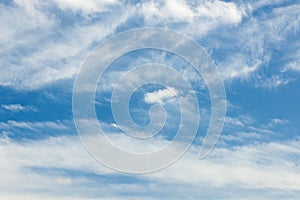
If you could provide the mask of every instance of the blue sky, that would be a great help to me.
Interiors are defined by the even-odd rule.
[[[299,199],[300,193],[300,117],[299,112],[300,92],[300,2],[296,0],[227,1],[211,0],[196,1],[188,0],[145,1],[93,0],[80,1],[58,0],[45,1],[41,0],[0,0],[0,172],[0,199],[170,199]],[[111,100],[112,90],[121,76],[132,66],[153,62],[169,65],[180,72],[191,84],[198,99],[201,120],[197,136],[189,150],[174,164],[164,169],[150,174],[134,175],[118,172],[106,167],[95,160],[84,148],[80,141],[73,121],[72,106],[72,97],[73,85],[78,70],[93,49],[104,40],[117,33],[141,27],[159,27],[178,31],[194,39],[206,50],[222,76],[226,92],[227,113],[222,134],[215,148],[204,160],[200,160],[198,155],[210,118],[210,99],[209,92],[201,75],[197,74],[189,64],[175,55],[161,50],[147,49],[131,52],[121,57],[112,63],[104,78],[98,84],[95,102],[98,119],[109,138],[119,146],[133,152],[150,151],[161,147],[171,141],[175,134],[180,122],[180,111],[174,94],[179,94],[180,88],[169,88],[155,84],[147,84],[134,92],[129,104],[129,110],[134,121],[139,125],[146,125],[151,121],[147,111],[153,104],[161,103],[169,114],[164,128],[148,143],[137,142],[124,135],[117,127],[111,109]],[[146,70],[144,76],[151,74]]]

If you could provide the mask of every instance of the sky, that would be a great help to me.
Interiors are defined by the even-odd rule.
[[[58,0],[0,0],[0,199],[14,200],[57,199],[70,199],[74,200],[103,199],[299,199],[300,193],[300,91],[300,0],[223,0],[167,0],[163,1],[155,0],[88,0],[84,1]],[[129,152],[150,154],[171,144],[183,145],[193,139],[187,151],[173,163],[150,173],[135,173],[121,172],[100,162],[87,146],[74,119],[74,90],[75,84],[87,63],[96,63],[116,55],[118,57],[107,68],[95,86],[93,104],[97,120],[86,119],[77,123],[92,129],[98,123],[107,137],[114,145]],[[173,52],[150,48],[133,50],[125,54],[121,53],[122,45],[102,52],[96,60],[90,59],[101,45],[115,35],[133,29],[154,27],[175,32],[197,42],[218,72],[206,75],[197,72],[192,64]],[[200,159],[199,152],[207,135],[214,105],[209,84],[215,84],[215,75],[224,86],[226,109],[221,135],[213,149],[204,159]],[[127,103],[124,99],[130,88],[152,78],[156,81],[134,88]],[[127,161],[112,152],[106,155],[109,160]],[[122,106],[128,106],[129,121],[119,112]],[[171,33],[169,37],[155,39],[162,45],[173,38]],[[179,129],[183,130],[183,136],[172,143]],[[132,35],[132,43],[148,35]],[[157,67],[139,68],[134,66],[144,66],[148,63],[156,63]],[[130,164],[137,168],[145,166],[139,160]],[[193,57],[193,49],[186,49],[182,54]],[[90,91],[87,84],[80,89]],[[101,152],[102,148],[99,144],[96,149]],[[84,110],[86,102],[81,102]],[[161,156],[161,160],[170,158]],[[194,131],[194,124],[199,125]]]

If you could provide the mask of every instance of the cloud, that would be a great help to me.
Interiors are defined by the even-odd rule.
[[[0,26],[4,28],[3,31],[5,34],[1,36],[1,47],[0,52],[1,56],[5,58],[0,61],[1,67],[0,71],[1,75],[0,80],[0,85],[21,89],[36,89],[60,80],[72,79],[76,73],[81,64],[88,54],[94,43],[102,39],[113,32],[121,24],[127,19],[128,12],[124,6],[120,12],[120,7],[109,10],[112,17],[103,19],[98,23],[86,23],[82,20],[66,26],[62,22],[68,17],[66,12],[62,12],[62,16],[60,18],[50,2],[44,2],[37,0],[35,1],[16,1],[11,5],[5,6],[1,4],[0,9]]]
[[[156,22],[160,21],[164,21],[168,20],[181,21],[191,20],[195,15],[194,11],[192,10],[188,4],[187,5],[185,1],[177,0],[173,1],[160,2],[154,1],[145,1],[141,3],[141,11],[145,18],[146,22],[151,23],[155,20]],[[177,14],[180,13],[180,15]]]
[[[217,27],[228,24],[236,24],[240,23],[243,17],[243,12],[235,3],[229,2],[225,2],[216,0],[193,2],[189,1],[177,0],[170,0],[166,1],[145,1],[141,2],[138,10],[144,18],[146,26],[151,26],[156,25],[167,27],[169,28],[176,27],[176,29],[197,37],[202,36],[208,33],[208,31],[212,30]]]
[[[101,191],[107,191],[106,196],[110,195],[117,198],[124,198],[124,192],[130,192],[133,198],[142,195],[146,198],[151,198],[154,193],[159,198],[165,195],[174,199],[186,197],[194,198],[208,195],[212,198],[223,195],[229,199],[235,191],[239,191],[240,198],[247,199],[249,194],[256,190],[265,192],[256,194],[260,198],[274,196],[274,199],[280,199],[282,193],[289,197],[300,192],[300,182],[299,167],[300,161],[297,156],[300,152],[299,147],[299,138],[288,141],[249,145],[226,148],[217,147],[205,160],[198,160],[198,147],[194,146],[178,161],[170,167],[155,173],[140,176],[138,187],[129,180],[139,177],[127,175],[126,182],[121,183],[122,179],[112,179],[117,173],[104,167],[91,158],[82,146],[76,137],[57,137],[39,141],[28,141],[24,143],[15,142],[2,139],[0,145],[0,158],[1,165],[0,184],[2,188],[0,192],[0,197],[11,196],[12,192],[32,196],[41,195],[51,197],[59,196],[64,192],[63,199],[74,195],[78,198],[86,199],[87,197],[99,199],[101,194],[91,188],[97,187]],[[111,178],[113,184],[103,184],[102,179],[94,179],[101,174]],[[42,173],[39,169],[63,169],[63,171],[47,170]],[[201,193],[197,190],[198,186],[203,189]],[[273,194],[272,190],[277,190],[278,194]],[[180,191],[174,192],[180,186]],[[123,141],[129,145],[130,141]],[[160,187],[167,184],[169,187]],[[72,173],[75,169],[78,173]],[[101,188],[98,187],[101,182]],[[90,176],[87,174],[95,174]]]
[[[35,108],[32,106],[24,106],[20,104],[10,104],[6,105],[1,105],[2,108],[9,111],[14,112],[30,111],[37,111],[36,108]]]
[[[44,122],[31,122],[17,121],[9,120],[6,122],[0,122],[0,126],[2,129],[18,127],[16,128],[23,128],[33,130],[40,128],[60,129],[68,130],[67,129],[69,128],[61,122],[46,121]]]
[[[5,122],[0,122],[0,137],[11,139],[38,139],[50,137],[56,135],[61,135],[70,134],[72,127],[70,122],[65,120],[66,121],[40,121],[42,122],[34,121],[19,121],[9,120]]]
[[[275,118],[271,120],[272,123],[279,124],[284,124],[288,122],[288,120],[276,118]]]
[[[69,9],[73,12],[75,13],[80,12],[85,16],[87,17],[92,15],[96,13],[99,13],[111,10],[108,7],[120,4],[119,0],[89,0],[82,2],[82,1],[62,0],[53,0],[58,6],[59,8],[63,10],[67,10]]]
[[[205,19],[209,22],[217,21],[220,23],[238,23],[241,21],[243,13],[239,10],[236,4],[231,2],[215,1],[217,0],[196,3],[192,3],[187,1],[179,0],[175,0],[173,1],[169,0],[164,2],[162,1],[145,1],[141,3],[141,10],[145,17],[146,23],[160,22],[177,23],[181,21],[191,23],[196,23],[199,18]]]
[[[57,0],[48,2],[44,2],[37,0],[28,2],[19,0],[9,5],[1,5],[1,18],[0,25],[4,28],[0,40],[3,41],[0,53],[5,58],[0,63],[3,67],[0,70],[0,85],[12,87],[20,89],[36,89],[60,80],[72,79],[83,61],[95,43],[115,32],[117,28],[127,21],[130,20],[139,13],[147,19],[163,13],[166,16],[158,16],[157,25],[165,19],[170,28],[179,21],[185,21],[191,27],[195,26],[202,20],[208,19],[206,24],[199,23],[204,29],[210,30],[212,26],[217,26],[224,23],[238,23],[241,18],[241,14],[234,3],[230,3],[215,1],[209,3],[196,5],[202,12],[196,10],[190,5],[183,1],[168,1],[165,3],[161,2],[162,7],[158,6],[155,2],[143,2],[135,5],[123,3],[116,1],[88,1],[84,3],[76,2],[65,0]],[[82,14],[86,17],[90,14],[87,19],[79,19],[73,22],[71,18],[75,17],[76,13]],[[148,4],[155,5],[160,12],[149,13]],[[54,7],[56,6],[63,12],[59,16]],[[212,13],[220,13],[222,14],[208,15],[210,10],[217,11]],[[68,10],[72,10],[75,16],[68,16]],[[65,25],[64,21],[69,19],[72,23]],[[179,7],[181,15],[176,14]],[[91,20],[95,17],[102,20]],[[105,17],[108,13],[111,17]],[[199,33],[201,29],[196,28]],[[151,18],[150,21],[156,21]]]
[[[258,87],[261,87],[271,89],[275,89],[280,86],[286,85],[294,80],[293,78],[289,77],[284,77],[281,75],[274,75],[270,77],[265,77],[264,79],[256,80],[258,81],[254,84]]]
[[[241,55],[235,55],[229,56],[229,58],[223,62],[219,64],[220,70],[225,81],[226,80],[230,80],[238,78],[247,78],[259,68],[262,64],[263,63],[259,60],[252,60],[250,64],[248,61],[247,55],[243,55],[239,54]]]
[[[231,2],[218,1],[214,0],[216,1],[205,1],[201,6],[201,3],[197,9],[197,15],[198,17],[202,17],[216,19],[223,22],[231,24],[236,24],[240,23],[243,17],[243,10],[240,9],[235,3]]]
[[[298,61],[293,61],[287,64],[287,67],[286,65],[285,70],[288,69],[296,71],[298,71],[299,73],[300,69],[300,61],[296,60]]]
[[[23,89],[36,89],[61,80],[73,79],[78,69],[92,48],[100,41],[112,34],[121,30],[146,26],[158,26],[177,30],[191,36],[201,43],[211,53],[223,76],[224,80],[239,79],[249,79],[250,75],[257,76],[256,72],[261,72],[262,67],[267,66],[272,58],[272,52],[268,49],[272,45],[282,45],[290,35],[298,35],[299,22],[293,19],[298,17],[299,4],[293,4],[281,7],[282,1],[277,1],[278,7],[272,8],[268,15],[263,12],[256,14],[266,6],[270,6],[272,2],[259,3],[255,2],[247,3],[238,3],[213,0],[196,2],[179,0],[169,1],[144,1],[137,3],[123,3],[116,0],[76,2],[67,0],[55,0],[47,2],[38,0],[27,2],[29,1],[16,0],[10,5],[0,5],[0,24],[3,29],[0,37],[1,45],[0,53],[3,58],[0,62],[1,66],[0,71],[0,85]],[[272,79],[265,80],[270,83],[261,83],[267,76],[262,75],[256,85],[269,88],[269,85],[275,84],[279,86],[288,83],[290,79],[283,78],[275,71]],[[288,69],[297,70],[298,62],[296,57],[282,64]]]
[[[275,1],[277,2],[264,1],[263,3],[253,2],[245,2],[243,5],[244,14],[243,21],[235,27],[227,27],[219,29],[223,33],[205,37],[203,41],[208,40],[207,47],[220,70],[224,80],[229,80],[240,79],[245,80],[249,83],[253,83],[257,87],[262,87],[272,89],[282,85],[285,85],[294,80],[289,74],[284,72],[285,67],[289,62],[293,67],[293,63],[297,63],[297,59],[295,55],[299,48],[295,45],[299,36],[299,21],[293,20],[299,16],[299,4],[285,4],[284,1]]]
[[[294,43],[290,45],[290,51],[286,52],[287,55],[284,57],[287,57],[288,63],[283,67],[282,72],[286,72],[290,71],[295,72],[299,72],[300,70],[300,43],[299,41],[295,41],[296,42],[292,42]]]
[[[0,3],[0,24],[1,28],[0,41],[0,86],[23,90],[36,89],[64,80],[72,80],[84,59],[95,45],[114,33],[136,27],[157,26],[178,30],[191,36],[204,46],[218,66],[225,81],[240,79],[253,82],[255,87],[275,88],[293,81],[292,72],[299,72],[299,42],[296,42],[299,33],[299,3],[288,4],[285,0],[248,2],[244,3],[212,0],[195,2],[179,0],[155,1],[142,1],[136,4],[131,1],[124,3],[116,0],[94,1],[77,1],[63,0],[39,1],[16,0],[7,5]],[[0,123],[0,199],[123,199],[127,198],[160,199],[234,199],[296,199],[300,196],[299,151],[300,140],[298,137],[285,141],[264,141],[264,137],[272,136],[276,137],[280,127],[289,123],[287,119],[277,118],[270,119],[266,124],[260,124],[247,115],[235,117],[227,117],[226,135],[221,136],[219,146],[204,160],[198,160],[199,146],[195,145],[177,162],[170,167],[156,173],[138,176],[120,174],[101,165],[88,154],[77,137],[63,134],[71,132],[70,121],[24,121],[10,120]],[[159,136],[148,143],[132,141],[129,137],[114,132],[107,127],[110,131],[109,138],[120,147],[135,152],[157,149],[171,142]],[[143,97],[146,103],[163,103],[174,98],[182,89],[169,88],[147,93]],[[184,64],[182,68],[175,65],[178,60],[168,61],[166,54],[158,53],[150,59],[144,58],[129,63],[134,64],[156,60],[168,62],[186,76],[188,80],[195,82],[199,80]],[[0,105],[2,109],[12,112],[34,111],[35,108],[21,104]],[[124,71],[117,71],[112,73],[101,87],[109,90]],[[41,133],[47,137],[37,140],[16,140],[10,137],[12,133],[23,135],[30,134],[35,136]],[[144,71],[145,76],[151,74],[155,78],[160,72]],[[182,100],[194,111],[188,96]],[[191,120],[196,116],[188,110],[183,110]],[[133,82],[144,77],[131,76]],[[275,49],[281,57],[277,62]],[[239,142],[237,146],[228,145],[232,142]],[[186,96],[190,91],[184,91]],[[178,87],[183,83],[177,82]]]
[[[63,185],[68,185],[72,184],[72,179],[67,177],[58,177],[56,180],[57,183]]]
[[[282,118],[270,118],[267,122],[258,121],[248,114],[235,115],[234,112],[239,109],[240,108],[235,108],[236,110],[229,112],[225,119],[225,123],[218,144],[223,147],[228,147],[238,145],[248,145],[256,143],[259,141],[262,142],[266,142],[273,141],[280,137],[283,133],[281,132],[285,130],[289,127],[289,120]],[[284,137],[287,137],[286,133]]]
[[[161,90],[156,91],[147,93],[144,96],[144,101],[149,104],[154,103],[158,103],[163,104],[163,102],[177,96],[178,94],[177,90],[175,88],[169,87],[168,88]]]

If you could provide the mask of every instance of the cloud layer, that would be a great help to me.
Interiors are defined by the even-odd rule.
[[[18,88],[36,89],[60,80],[72,79],[83,61],[95,44],[114,33],[124,30],[146,26],[158,26],[178,30],[191,36],[202,43],[217,63],[225,79],[245,78],[271,64],[272,52],[268,49],[272,46],[280,46],[282,52],[289,47],[282,46],[292,38],[299,34],[299,23],[296,19],[299,14],[299,4],[294,4],[276,7],[267,2],[263,4],[259,3],[247,3],[241,4],[214,0],[197,2],[180,0],[172,1],[142,1],[136,4],[117,1],[89,1],[84,3],[62,0],[57,0],[45,2],[39,0],[29,1],[16,0],[8,5],[0,4],[2,33],[0,37],[1,45],[1,70],[0,85]],[[279,68],[278,72],[268,81],[278,85],[286,84],[290,80],[284,77],[284,72],[280,68],[298,71],[298,59],[299,44],[291,52],[290,60],[283,60],[283,66],[273,66]],[[256,82],[258,86],[268,87],[269,83],[263,83],[264,76]],[[268,14],[260,14],[260,10],[266,7],[272,8]],[[278,1],[279,6],[284,1]],[[206,45],[205,41],[212,41]]]

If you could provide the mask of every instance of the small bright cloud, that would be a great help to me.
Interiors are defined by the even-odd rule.
[[[178,91],[174,88],[170,87],[167,88],[162,90],[158,90],[153,92],[147,93],[144,95],[144,99],[146,103],[151,104],[156,103],[163,104],[165,100],[171,99],[172,98],[178,95]]]

